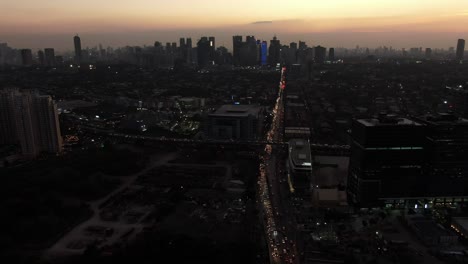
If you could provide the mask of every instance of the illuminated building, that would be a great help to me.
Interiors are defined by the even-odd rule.
[[[220,139],[251,140],[259,138],[261,137],[261,133],[263,121],[263,108],[251,105],[223,105],[213,113],[208,115],[207,121],[205,127],[205,133],[209,138]]]
[[[289,154],[288,159],[287,167],[291,182],[295,191],[301,193],[307,192],[310,188],[312,173],[312,161],[311,157],[310,144],[308,140],[302,139],[291,139],[288,143]]]
[[[8,136],[7,143],[20,143],[23,156],[34,157],[43,152],[54,153],[62,152],[62,141],[59,124],[57,106],[50,96],[42,96],[32,93],[31,91],[21,92],[15,89],[8,89],[0,92],[0,108],[2,111],[0,122],[3,129],[1,130],[2,136]]]
[[[268,50],[268,46],[267,41],[263,41],[261,42],[260,53],[260,65],[265,66],[263,65],[267,65]]]
[[[463,39],[458,39],[456,53],[456,59],[460,61],[464,59],[465,42],[465,40]]]
[[[79,36],[75,36],[74,39],[75,58],[75,63],[77,64],[81,64],[82,60],[82,55],[81,40]]]

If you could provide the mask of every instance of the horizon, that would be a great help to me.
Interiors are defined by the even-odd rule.
[[[102,44],[106,46],[133,46],[153,45],[154,41],[169,42],[178,42],[179,37],[191,37],[196,41],[200,36],[216,36],[218,46],[224,45],[231,50],[233,35],[253,35],[260,39],[269,41],[275,35],[286,44],[302,40],[313,46],[320,45],[327,47],[353,47],[357,45],[366,47],[391,46],[397,49],[413,47],[449,48],[456,45],[456,38],[468,39],[468,31],[462,26],[468,24],[468,3],[461,3],[457,0],[439,1],[424,1],[418,0],[411,3],[401,0],[394,1],[386,0],[380,1],[358,0],[354,1],[338,0],[317,3],[298,1],[290,1],[286,4],[278,0],[252,2],[245,0],[239,0],[234,7],[226,1],[197,1],[177,0],[169,2],[161,1],[136,0],[129,4],[122,0],[93,2],[89,0],[84,0],[79,3],[64,3],[53,0],[40,1],[20,0],[4,4],[2,8],[5,14],[0,17],[0,22],[3,26],[0,30],[0,42],[5,42],[16,48],[30,48],[35,50],[51,47],[59,51],[68,51],[73,49],[72,37],[77,34],[81,36],[84,48]],[[18,17],[29,18],[19,20]]]

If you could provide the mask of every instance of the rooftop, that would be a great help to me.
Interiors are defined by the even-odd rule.
[[[303,139],[291,139],[289,142],[289,153],[290,157],[296,166],[309,167],[313,166],[312,165],[311,158],[310,145],[308,141]]]
[[[378,119],[374,118],[372,119],[359,119],[356,121],[367,127],[386,126],[423,126],[423,124],[414,121],[406,118],[389,118],[384,120],[382,119]]]
[[[214,113],[211,114],[211,116],[221,116],[242,117],[246,117],[250,115],[254,116],[258,116],[260,112],[261,108],[261,107],[253,105],[222,105],[221,107],[217,109]]]

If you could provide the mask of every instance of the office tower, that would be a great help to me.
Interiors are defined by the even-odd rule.
[[[25,66],[31,66],[33,63],[32,53],[31,49],[22,49],[21,51],[22,65]]]
[[[82,62],[82,55],[81,40],[79,36],[77,34],[74,38],[75,57],[75,63],[77,64],[81,64]]]
[[[432,49],[430,48],[426,48],[425,53],[425,57],[426,59],[430,59],[432,56]]]
[[[317,46],[315,47],[314,48],[314,61],[317,63],[324,63],[326,56],[326,49],[325,47]]]
[[[38,59],[39,65],[44,66],[45,62],[45,56],[43,51],[41,50],[39,50],[38,53]]]
[[[8,135],[10,143],[15,142],[19,142],[23,155],[29,157],[35,157],[43,152],[54,153],[61,152],[62,146],[62,141],[59,124],[57,108],[55,103],[50,96],[42,96],[35,94],[30,91],[20,92],[16,89],[9,89],[0,91],[0,108],[2,112],[0,121],[3,128],[1,131],[2,135]]]
[[[209,138],[220,139],[251,140],[260,138],[263,122],[263,108],[251,105],[223,105],[213,113],[208,115],[207,121],[205,125],[205,133]]]
[[[307,45],[306,42],[302,41],[299,41],[299,48],[298,46],[299,50],[303,50],[307,49]]]
[[[215,37],[209,37],[210,54],[210,60],[214,62],[215,55],[216,51],[216,48]]]
[[[328,57],[330,61],[335,61],[335,50],[334,48],[330,48],[329,51],[329,55]]]
[[[210,49],[210,42],[209,42],[207,37],[203,37],[198,41],[197,46],[197,61],[199,66],[202,67],[209,65]]]
[[[45,65],[50,67],[55,66],[55,53],[53,48],[46,48],[45,50],[44,48],[45,58]]]
[[[185,48],[185,38],[180,38],[179,43],[179,47],[181,48]]]
[[[422,117],[421,120],[427,126],[425,139],[426,141],[426,162],[424,183],[426,184],[425,196],[434,197],[440,200],[446,200],[446,202],[461,202],[461,198],[468,196],[468,165],[468,120],[460,118],[453,114],[443,113]],[[454,201],[451,199],[458,199]]]
[[[192,40],[191,38],[187,38],[186,41],[187,57],[187,62],[188,64],[192,64],[193,62],[193,53]]]
[[[422,167],[424,163],[424,140],[425,126],[421,123],[407,119],[381,114],[378,119],[359,119],[353,121],[351,129],[352,133],[351,154],[349,166],[348,184],[347,189],[350,202],[360,207],[367,207],[380,206],[386,203],[392,203],[412,197],[421,197],[424,193],[425,180],[422,173]]]
[[[281,46],[280,42],[275,35],[274,37],[270,42],[269,52],[268,56],[269,64],[272,66],[276,66],[280,61]]]
[[[267,41],[263,41],[261,42],[260,51],[260,65],[264,66],[267,65],[268,51],[268,45]]]
[[[465,41],[464,39],[458,39],[457,46],[456,55],[456,59],[461,61],[462,60],[464,59]]]
[[[241,36],[233,36],[233,59],[234,65],[240,65],[241,57],[241,50],[243,41],[243,37]]]

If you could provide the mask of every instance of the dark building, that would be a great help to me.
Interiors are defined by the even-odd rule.
[[[77,64],[81,64],[82,60],[82,55],[81,40],[79,36],[75,36],[74,39],[75,57],[75,63]]]
[[[241,57],[241,51],[243,43],[243,37],[241,36],[233,36],[233,61],[234,65],[240,65]]]
[[[45,50],[44,48],[45,58],[45,65],[49,67],[55,66],[56,63],[55,58],[55,52],[53,48],[46,48]]]
[[[427,188],[426,191],[426,196],[435,198],[441,200],[445,199],[448,202],[460,202],[463,197],[465,202],[467,201],[468,191],[468,120],[456,116],[452,114],[443,113],[425,117],[420,120],[427,125],[426,142],[426,162],[425,171]]]
[[[457,46],[456,55],[456,59],[461,61],[462,60],[464,59],[465,41],[464,39],[458,39]]]
[[[44,51],[40,50],[39,50],[37,54],[38,54],[38,59],[39,65],[43,66],[45,63],[45,58]]]
[[[198,65],[201,67],[210,66],[208,65],[213,65],[214,61],[215,53],[215,42],[214,37],[203,37],[198,41],[197,46],[197,55]]]
[[[348,182],[348,194],[351,202],[360,207],[369,207],[387,205],[414,207],[431,207],[435,204],[446,204],[459,205],[468,201],[468,137],[468,120],[456,117],[452,114],[439,114],[411,120],[383,115],[378,119],[366,119],[354,120],[352,126],[352,138],[351,153]]]
[[[314,61],[317,63],[324,63],[324,62],[326,58],[326,49],[325,47],[317,46],[315,47],[314,48]]]
[[[334,48],[330,48],[329,51],[329,60],[331,61],[335,61],[335,50]]]
[[[263,119],[263,108],[251,105],[223,105],[213,113],[208,115],[207,121],[205,125],[205,133],[209,138],[220,139],[251,140],[260,138],[262,129]]]
[[[32,53],[31,49],[22,49],[21,51],[22,65],[25,66],[31,66],[33,64],[33,60]]]
[[[425,55],[426,59],[430,59],[432,56],[432,49],[430,48],[426,48],[425,53]]]
[[[276,38],[278,37],[274,36],[273,40],[270,41],[270,44],[268,57],[269,63],[271,66],[275,66],[279,63],[280,63],[281,50],[281,46],[280,41]]]
[[[410,197],[419,197],[424,194],[423,185],[422,168],[424,163],[425,125],[408,119],[382,115],[377,119],[364,119],[354,120],[352,124],[352,139],[348,181],[348,189],[349,201],[360,207],[370,207],[383,205],[387,201],[391,201],[403,199]]]

